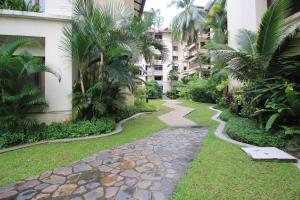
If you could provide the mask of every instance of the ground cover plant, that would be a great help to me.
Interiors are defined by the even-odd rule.
[[[209,200],[222,199],[238,200],[242,199],[244,200],[259,199],[264,200],[268,199],[277,200],[295,200],[299,198],[300,194],[299,188],[300,186],[300,174],[298,169],[292,164],[272,162],[257,162],[250,159],[246,154],[241,151],[239,147],[219,139],[214,136],[214,132],[219,123],[210,119],[216,112],[209,109],[210,104],[198,103],[184,100],[182,105],[197,109],[186,117],[203,126],[209,126],[209,132],[204,141],[200,152],[189,168],[185,177],[179,182],[171,199],[178,200],[186,199],[191,200],[205,199]]]

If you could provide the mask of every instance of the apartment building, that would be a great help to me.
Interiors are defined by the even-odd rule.
[[[198,35],[198,39],[195,43],[188,45],[185,46],[184,51],[184,56],[183,67],[182,71],[180,71],[181,76],[185,76],[189,75],[194,74],[197,72],[204,73],[208,73],[210,68],[210,66],[208,58],[209,51],[203,47],[205,46],[205,45],[209,39],[209,34],[208,32],[206,33],[202,33]]]
[[[180,72],[183,70],[183,60],[184,62],[183,50],[185,46],[179,42],[173,40],[172,38],[171,31],[168,29],[158,30],[152,29],[148,32],[154,37],[161,40],[166,46],[169,50],[167,59],[163,62],[160,52],[154,49],[153,50],[154,54],[156,54],[151,62],[152,63],[147,63],[144,58],[140,58],[138,65],[140,66],[141,70],[140,78],[146,81],[157,81],[163,88],[163,93],[165,93],[171,90],[170,81],[168,78],[169,73],[172,68],[172,65],[177,65]]]
[[[39,120],[43,122],[63,121],[66,119],[70,118],[72,109],[71,97],[73,80],[77,78],[73,69],[72,68],[72,61],[67,57],[65,52],[61,48],[61,42],[63,35],[63,27],[69,24],[72,19],[72,0],[32,0],[32,2],[40,4],[41,10],[40,12],[26,12],[10,10],[0,10],[0,43],[7,42],[15,39],[20,36],[34,39],[40,42],[40,47],[27,47],[34,56],[43,58],[45,64],[55,71],[59,73],[61,77],[61,81],[59,82],[56,77],[49,73],[41,74],[35,79],[35,83],[38,84],[44,94],[49,106],[45,112],[38,115]],[[146,0],[121,0],[129,8],[134,9],[137,15],[140,15],[143,11]],[[95,0],[101,5],[107,2],[117,1],[120,2],[120,0]]]

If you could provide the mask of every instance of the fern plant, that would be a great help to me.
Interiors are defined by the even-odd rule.
[[[0,119],[1,126],[17,128],[17,127],[26,128],[31,127],[37,124],[36,119],[29,113],[40,111],[46,107],[47,105],[45,98],[41,94],[40,89],[35,85],[29,82],[28,79],[38,73],[46,72],[55,73],[45,66],[41,64],[41,60],[37,57],[33,57],[29,52],[25,51],[15,57],[17,49],[24,48],[28,45],[32,45],[36,42],[26,39],[22,40],[18,40],[12,43],[4,44],[0,47]]]

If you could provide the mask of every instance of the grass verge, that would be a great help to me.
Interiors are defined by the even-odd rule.
[[[103,150],[119,146],[145,137],[167,126],[156,118],[158,116],[171,110],[162,106],[162,101],[151,101],[151,104],[161,107],[159,111],[127,122],[123,125],[124,130],[120,133],[115,135],[102,138],[88,140],[75,142],[55,144],[47,144],[35,146],[30,148],[22,149],[16,151],[0,154],[0,185],[5,185],[28,177],[38,175],[48,170],[63,166],[89,156],[102,150]]]
[[[183,100],[183,105],[197,109],[187,117],[201,125],[210,126],[209,133],[204,142],[201,151],[191,165],[187,172],[187,175],[178,183],[172,199],[177,200],[214,200],[219,199],[242,200],[300,200],[300,173],[296,166],[291,164],[271,162],[261,162],[253,161],[242,152],[238,146],[225,142],[215,137],[213,133],[218,125],[218,123],[210,119],[216,112],[209,110],[209,104],[197,103]]]

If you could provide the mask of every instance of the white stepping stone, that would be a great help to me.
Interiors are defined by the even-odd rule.
[[[279,161],[292,162],[297,163],[297,158],[296,158],[281,150],[277,148],[273,147],[243,147],[242,150],[253,159],[256,160],[275,160]]]

